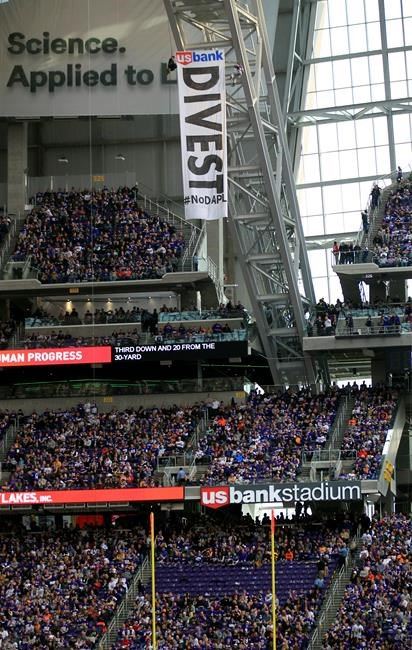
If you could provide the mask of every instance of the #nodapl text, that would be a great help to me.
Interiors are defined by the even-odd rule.
[[[359,484],[334,485],[325,482],[312,486],[294,484],[293,486],[277,487],[270,485],[264,488],[238,489],[234,486],[220,487],[207,487],[201,488],[201,505],[213,508],[217,508],[231,504],[277,503],[287,503],[291,502],[357,500],[361,499],[361,489]]]

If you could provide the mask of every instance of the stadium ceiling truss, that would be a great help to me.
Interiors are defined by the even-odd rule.
[[[178,50],[224,49],[226,58],[229,200],[229,225],[258,329],[264,354],[267,359],[275,384],[304,382],[313,384],[316,376],[313,362],[302,350],[302,339],[306,334],[304,309],[315,302],[315,298],[299,211],[285,127],[266,30],[261,0],[164,0],[171,28]],[[242,65],[243,73],[239,79],[231,80],[235,64]]]

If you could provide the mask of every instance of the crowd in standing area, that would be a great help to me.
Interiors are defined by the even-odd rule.
[[[40,282],[55,283],[147,279],[160,278],[166,273],[178,270],[179,261],[185,246],[182,233],[177,231],[176,227],[157,216],[148,214],[140,207],[134,190],[124,187],[114,190],[105,189],[91,191],[47,192],[36,195],[36,204],[27,218],[19,235],[13,257],[16,262],[32,256],[32,265],[38,270]]]
[[[99,413],[96,406],[88,403],[57,411],[49,410],[39,414],[35,412],[22,422],[17,436],[8,453],[3,466],[11,471],[7,484],[2,488],[14,491],[40,489],[63,489],[125,487],[144,487],[154,485],[154,475],[159,457],[166,455],[175,455],[183,452],[195,429],[200,416],[199,405],[145,409],[141,407]]]
[[[96,529],[64,529],[32,533],[24,532],[0,535],[0,648],[7,650],[51,649],[84,650],[95,648],[99,637],[107,630],[107,625],[128,589],[131,580],[147,552],[146,535],[144,530],[120,531]]]
[[[412,636],[412,606],[411,593],[412,575],[411,562],[412,540],[412,525],[410,517],[399,513],[376,518],[362,537],[362,545],[358,565],[353,571],[351,582],[347,587],[335,620],[325,637],[323,643],[324,650],[396,650],[409,647]]]
[[[373,304],[365,302],[358,305],[337,299],[335,303],[328,304],[322,297],[315,306],[315,314],[311,317],[310,311],[306,311],[307,332],[308,336],[330,336],[336,334],[338,320],[345,320],[345,326],[342,331],[346,334],[356,334],[360,325],[362,334],[384,334],[388,332],[394,332],[409,331],[412,327],[412,299],[408,298],[406,303],[401,302],[388,304],[382,301],[378,301]],[[354,318],[357,318],[357,325],[356,329]],[[358,321],[361,316],[362,320]]]

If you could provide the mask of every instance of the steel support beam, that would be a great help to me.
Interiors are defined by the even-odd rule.
[[[279,98],[265,24],[261,0],[225,0],[218,2],[199,0],[163,0],[178,49],[213,49],[217,47],[225,50],[228,73],[227,94],[227,115],[229,146],[229,224],[264,352],[275,384],[304,382],[314,383],[316,375],[315,367],[310,357],[303,353],[302,340],[306,333],[304,309],[315,300],[286,137],[286,127]],[[235,63],[242,64],[244,73],[234,85],[228,77]]]

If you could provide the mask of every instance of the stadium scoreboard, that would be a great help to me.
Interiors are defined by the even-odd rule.
[[[206,341],[194,342],[159,343],[121,346],[90,346],[59,348],[21,349],[9,349],[0,351],[0,367],[5,368],[10,367],[89,364],[104,364],[124,362],[139,363],[147,363],[166,360],[195,360],[209,358],[245,357],[248,353],[248,346],[247,341]]]

